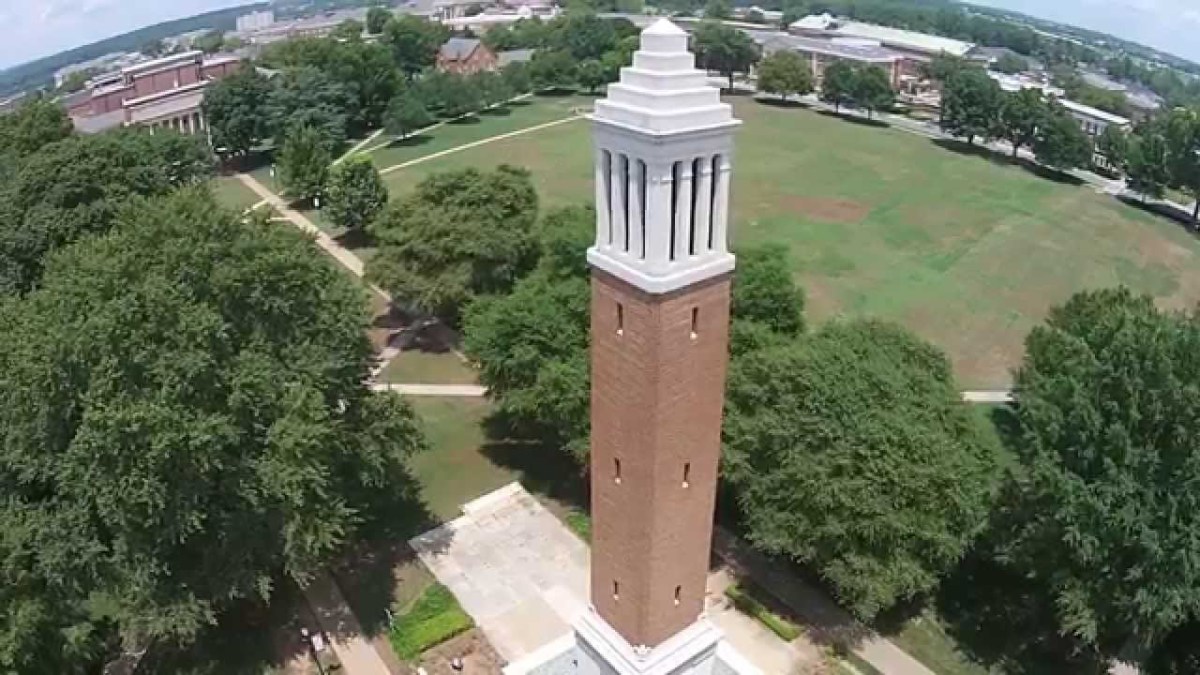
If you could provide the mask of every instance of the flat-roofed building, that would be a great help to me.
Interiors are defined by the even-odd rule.
[[[793,51],[809,59],[816,84],[820,86],[826,69],[832,63],[843,61],[879,67],[887,73],[893,88],[899,88],[904,72],[902,55],[875,42],[840,38],[832,40],[779,33],[753,35],[762,46],[765,56],[780,51]]]
[[[802,36],[829,38],[856,38],[874,41],[903,54],[908,58],[927,61],[938,55],[943,54],[965,58],[975,47],[973,43],[911,31],[841,19],[828,14],[807,16],[789,25],[789,33]]]
[[[1067,99],[1063,98],[1057,101],[1079,122],[1082,129],[1092,137],[1098,137],[1110,126],[1116,126],[1124,130],[1129,130],[1132,126],[1132,121],[1124,117]]]
[[[232,55],[214,55],[206,58],[200,51],[191,51],[137,64],[93,79],[85,93],[71,96],[63,102],[77,129],[84,133],[94,133],[122,125],[141,125],[170,128],[186,133],[201,133],[205,128],[201,108],[204,92],[210,84],[234,72],[243,65],[241,59]]]

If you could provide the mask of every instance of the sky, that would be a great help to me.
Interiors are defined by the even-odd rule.
[[[1200,4],[1199,0],[970,0],[977,4],[1019,11],[1030,15],[1100,31],[1169,52],[1178,56],[1200,63]]]
[[[228,7],[246,4],[251,0],[0,0],[0,69],[6,68],[153,24]]]

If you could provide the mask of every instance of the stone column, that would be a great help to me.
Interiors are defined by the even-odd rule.
[[[610,247],[614,240],[610,212],[611,200],[610,180],[611,172],[611,153],[604,150],[598,150],[595,162],[595,198],[597,218],[596,247]]]
[[[714,178],[716,182],[716,192],[713,207],[713,232],[714,251],[725,253],[728,249],[728,216],[731,170],[731,163],[727,155],[723,154],[718,156],[718,164]]]
[[[711,236],[712,212],[712,192],[713,156],[703,156],[697,163],[699,172],[694,179],[694,188],[697,194],[695,220],[696,218],[695,229],[697,240],[695,249],[698,255],[706,254],[713,250],[709,245]]]
[[[673,172],[671,163],[647,163],[646,221],[648,225],[646,259],[650,268],[656,271],[664,271],[670,264],[671,243],[670,238],[670,224],[672,216],[672,194]]]
[[[629,192],[629,222],[630,240],[629,251],[631,256],[639,260],[644,259],[646,254],[645,224],[645,210],[643,188],[646,179],[644,163],[635,159],[630,161],[629,172],[630,177]]]
[[[628,251],[628,231],[626,219],[625,198],[627,189],[626,166],[628,160],[624,155],[613,153],[610,164],[610,194],[611,206],[610,223],[613,233],[613,244],[619,250]]]
[[[700,248],[693,243],[693,208],[693,166],[691,160],[679,162],[678,183],[676,193],[676,215],[675,260],[683,260],[690,256],[693,249],[699,252]]]

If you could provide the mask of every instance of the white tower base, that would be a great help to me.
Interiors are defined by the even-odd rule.
[[[703,616],[687,628],[653,649],[636,648],[628,643],[594,611],[589,609],[574,622],[574,632],[503,668],[504,675],[762,675],[761,671],[753,666],[724,640],[721,631]]]

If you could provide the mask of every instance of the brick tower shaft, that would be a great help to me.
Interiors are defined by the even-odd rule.
[[[727,247],[727,219],[733,132],[739,123],[702,72],[695,69],[686,34],[665,19],[642,32],[640,48],[594,113],[597,223],[596,244],[587,252],[592,271],[592,393],[591,483],[593,526],[590,597],[597,614],[633,649],[654,648],[701,622],[709,561],[728,350],[730,278],[735,262]]]

